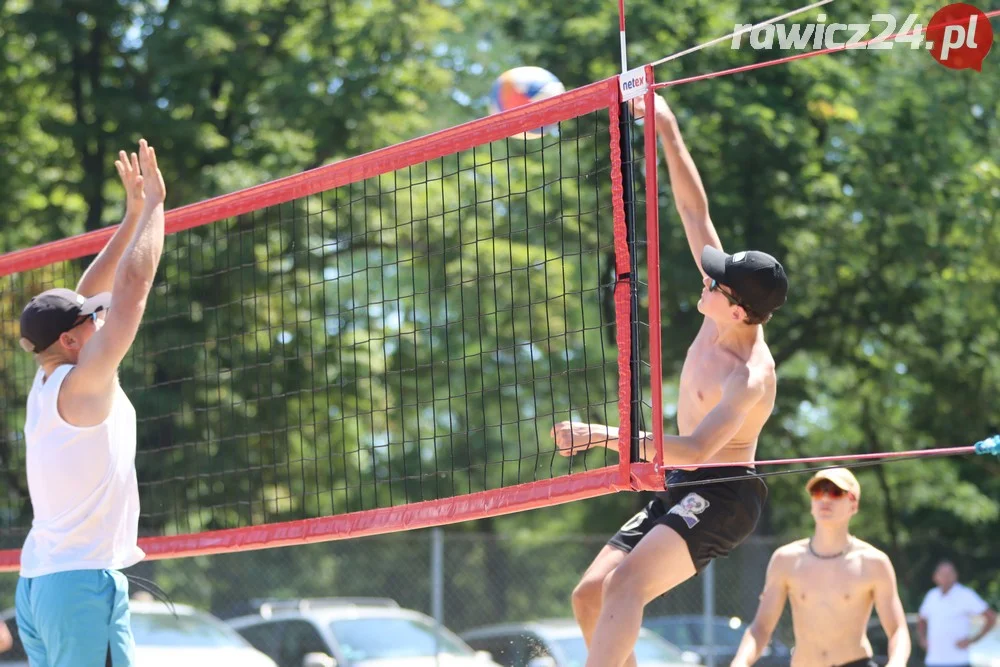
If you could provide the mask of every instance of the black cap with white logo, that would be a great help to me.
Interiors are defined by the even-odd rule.
[[[69,289],[57,288],[42,293],[32,298],[22,312],[20,320],[21,344],[25,350],[36,354],[44,351],[60,338],[61,334],[81,324],[83,318],[111,307],[111,293],[107,292],[87,298]]]
[[[707,275],[732,291],[733,295],[757,315],[763,317],[770,314],[785,303],[788,290],[788,280],[782,265],[771,255],[757,251],[743,251],[730,255],[710,246],[705,246],[702,252],[702,268]]]

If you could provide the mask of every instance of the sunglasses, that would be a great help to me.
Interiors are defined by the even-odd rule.
[[[809,490],[810,496],[814,499],[818,499],[825,495],[827,495],[834,499],[838,499],[848,494],[848,492],[829,482],[820,482],[815,485]]]
[[[743,304],[731,294],[722,288],[716,279],[712,279],[709,286],[709,291],[712,292],[717,291],[724,295],[730,304],[731,305],[735,305],[743,307]]]
[[[78,327],[83,324],[90,320],[94,321],[96,323],[99,318],[99,311],[94,311],[96,312],[90,314],[79,317],[75,323],[74,323],[72,328]]]

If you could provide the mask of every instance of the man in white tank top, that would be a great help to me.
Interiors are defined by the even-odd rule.
[[[25,427],[28,486],[34,517],[21,554],[21,570],[16,595],[16,615],[19,632],[31,667],[121,667],[133,665],[134,644],[128,611],[128,582],[120,571],[145,557],[137,543],[139,499],[135,467],[136,412],[118,382],[118,367],[135,338],[163,249],[165,188],[153,148],[142,140],[137,154],[120,152],[116,165],[128,195],[127,215],[112,238],[83,275],[75,290],[53,288],[33,298],[21,312],[21,347],[35,355],[39,368],[28,398]]]

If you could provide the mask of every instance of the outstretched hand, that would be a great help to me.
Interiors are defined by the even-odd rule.
[[[654,111],[655,117],[657,121],[665,121],[674,119],[673,112],[664,98],[660,95],[654,93],[655,106]],[[641,96],[630,101],[633,118],[646,118],[645,96]]]
[[[141,168],[141,175],[146,206],[156,206],[164,202],[166,194],[164,179],[159,169],[154,148],[148,145],[145,139],[141,139],[139,146],[139,164]]]
[[[141,173],[137,154],[133,152],[130,156],[124,151],[120,149],[115,166],[126,192],[126,217],[132,218],[138,216],[142,209],[145,197],[143,189],[143,177]]]
[[[558,454],[567,457],[591,448],[599,442],[607,441],[606,429],[597,425],[579,422],[564,421],[556,424],[551,431],[551,435],[556,443]]]

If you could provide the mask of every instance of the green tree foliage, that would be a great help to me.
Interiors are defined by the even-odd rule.
[[[511,321],[494,321],[487,351],[608,319],[600,316],[600,300],[577,304],[560,317],[516,303],[517,296],[542,290],[551,304],[561,296],[548,277],[526,273],[503,305],[491,302],[483,267],[521,268],[537,260],[575,277],[577,289],[608,284],[607,187],[534,191],[526,215],[500,211],[463,187],[489,182],[524,193],[552,157],[532,156],[518,174],[488,174],[480,155],[461,154],[452,170],[416,176],[454,182],[449,201],[430,201],[408,186],[412,173],[354,188],[188,232],[171,243],[151,329],[129,364],[130,378],[153,385],[136,403],[171,417],[149,425],[157,442],[192,442],[159,464],[186,478],[203,472],[201,498],[225,498],[224,471],[293,461],[297,471],[284,481],[260,477],[238,490],[252,499],[233,516],[177,514],[184,501],[181,486],[146,504],[159,528],[184,530],[335,511],[380,499],[343,496],[335,509],[317,499],[292,509],[298,483],[350,485],[346,468],[316,465],[327,434],[316,415],[340,414],[335,454],[376,446],[380,434],[395,442],[440,441],[485,465],[513,442],[543,442],[551,423],[528,427],[523,396],[511,394],[448,410],[445,422],[419,414],[420,401],[450,403],[449,394],[486,392],[480,376],[456,365],[421,363],[421,354],[485,361],[483,346],[454,335],[416,343],[417,317],[464,298],[480,312],[507,310]],[[1000,429],[998,356],[1000,147],[994,53],[981,73],[950,71],[908,46],[825,56],[666,90],[708,189],[714,221],[727,249],[756,246],[781,257],[792,280],[790,300],[767,327],[781,380],[776,413],[761,439],[762,458],[966,445]],[[615,3],[511,0],[503,2],[293,0],[73,3],[56,0],[0,1],[0,248],[10,250],[115,222],[120,192],[111,164],[115,150],[145,135],[160,148],[175,207],[370,150],[485,114],[485,94],[496,74],[513,65],[540,64],[574,87],[618,71]],[[919,591],[935,557],[952,556],[970,578],[1000,588],[990,565],[1000,518],[996,461],[960,457],[890,463],[859,472],[865,493],[856,532],[890,551],[906,587]],[[629,61],[636,66],[786,10],[777,2],[629,2]],[[699,324],[695,272],[661,166],[660,193],[665,395],[670,404],[683,355]],[[614,403],[614,370],[600,367],[572,376],[560,347],[524,367],[564,379],[532,397],[540,414]],[[638,499],[621,495],[489,521],[489,530],[612,531]],[[761,531],[794,538],[810,528],[802,476],[775,478]],[[770,59],[783,54],[719,45],[656,69],[662,81]],[[398,213],[402,188],[410,205],[435,208],[431,230]],[[871,7],[850,1],[827,12],[844,23],[870,20]],[[598,358],[609,352],[606,332],[566,343]],[[409,319],[372,311],[367,306],[386,299],[409,304]],[[608,163],[604,147],[576,163],[592,171]],[[18,406],[8,400],[5,438],[17,430]],[[421,464],[419,447],[399,452],[409,471]],[[200,339],[216,341],[189,354],[168,350]],[[395,498],[420,498],[426,490],[402,484]],[[594,253],[592,265],[567,258],[583,248]],[[14,316],[18,308],[5,288],[4,312]],[[922,2],[915,10],[925,22],[935,8]],[[235,373],[252,358],[262,365],[252,373]],[[385,266],[405,267],[410,277],[386,274]],[[580,383],[598,393],[578,403]],[[368,201],[352,209],[329,197]],[[444,276],[468,276],[468,282],[443,285]],[[499,241],[477,226],[488,217]],[[381,415],[365,424],[345,414]],[[219,265],[230,269],[222,281],[212,275]],[[350,351],[349,365],[333,351]]]

